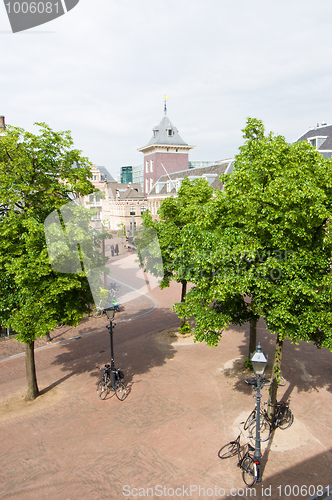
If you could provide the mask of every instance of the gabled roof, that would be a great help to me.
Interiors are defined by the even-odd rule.
[[[105,174],[103,175],[107,176],[107,181],[110,182],[115,182],[115,180],[112,175],[108,172],[107,168],[102,166],[96,166],[100,173]]]
[[[108,183],[108,193],[110,198],[113,199],[123,200],[130,199],[143,199],[144,196],[141,190],[141,185],[137,183],[138,184],[129,184],[125,183],[123,184],[115,182]],[[119,193],[119,196],[116,194]]]
[[[220,176],[225,173],[231,172],[234,161],[232,158],[227,160],[223,160],[213,165],[208,166],[199,168],[192,168],[172,173],[168,175],[162,175],[155,184],[148,194],[148,196],[155,195],[171,195],[177,193],[175,183],[176,179],[181,179],[185,177],[192,178],[201,178],[210,174],[212,174],[211,177],[216,174],[214,179],[211,184],[214,190],[220,189],[222,188],[222,184],[219,179]],[[167,192],[167,187],[166,185],[169,180],[174,181],[174,185],[171,191]],[[157,194],[156,191],[156,186],[159,182],[159,184],[164,184],[161,188]]]
[[[307,140],[311,138],[320,137],[327,137],[323,143],[318,147],[318,151],[331,150],[332,150],[332,125],[322,125],[322,126],[311,129],[299,138],[296,142],[302,141],[303,140]]]

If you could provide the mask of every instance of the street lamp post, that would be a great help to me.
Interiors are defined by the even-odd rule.
[[[105,311],[107,316],[110,321],[109,325],[106,326],[109,331],[110,335],[111,360],[111,390],[114,391],[115,383],[114,362],[113,341],[113,327],[115,324],[113,325],[113,321],[115,313],[115,308],[114,304],[107,304],[104,310]]]
[[[267,362],[267,356],[262,352],[262,348],[259,342],[255,352],[251,356],[251,361],[253,368],[254,373],[257,379],[255,390],[256,390],[256,430],[255,445],[254,458],[257,468],[257,482],[261,482],[260,464],[261,460],[261,450],[260,427],[260,407],[261,395],[260,390],[263,385],[263,377]]]

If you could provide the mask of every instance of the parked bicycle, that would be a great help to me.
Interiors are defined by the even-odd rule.
[[[242,432],[240,426],[243,422],[239,424],[240,433],[234,442],[232,441],[225,445],[219,450],[218,454],[219,458],[224,459],[232,457],[238,455],[238,461],[237,465],[242,471],[242,477],[245,484],[250,487],[257,481],[258,477],[258,473],[257,464],[254,458],[251,454],[255,449],[248,443],[242,446],[240,444],[240,440]]]
[[[110,391],[114,390],[116,396],[119,400],[123,401],[127,396],[127,390],[125,385],[123,382],[124,376],[123,372],[121,368],[114,368],[113,371],[115,378],[114,388],[112,388],[111,383],[111,365],[105,364],[103,371],[102,379],[98,385],[97,390],[99,398],[104,400],[107,396]]]
[[[272,431],[277,428],[285,430],[292,425],[294,418],[288,404],[282,401],[276,403],[276,407],[274,417],[272,411],[270,417],[268,411],[265,407],[260,413],[260,440],[263,442],[268,440]],[[244,424],[244,429],[248,431],[249,436],[251,439],[255,439],[256,426],[257,410],[256,405],[254,409],[249,415]],[[270,402],[265,402],[264,405],[271,406]]]
[[[119,312],[119,307],[118,303],[116,299],[116,293],[120,290],[121,286],[119,284],[115,283],[110,283],[107,288],[108,288],[108,297],[109,301],[111,301],[115,307],[116,311]]]
[[[104,313],[104,306],[101,304],[103,304],[103,300],[101,299],[98,305],[93,308],[92,311],[92,316],[95,318],[101,318]]]

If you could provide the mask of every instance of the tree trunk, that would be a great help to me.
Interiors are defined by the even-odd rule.
[[[185,297],[187,292],[187,281],[185,280],[181,280],[182,285],[181,298],[181,303],[185,301]],[[186,318],[184,317],[181,321],[181,326],[183,326],[186,322]]]
[[[257,345],[257,321],[252,319],[250,321],[250,327],[249,346],[249,354],[248,358],[250,359],[252,353],[254,353],[256,349]]]
[[[33,400],[39,395],[39,391],[37,383],[35,364],[34,351],[34,342],[29,343],[31,344],[26,344],[25,354],[26,368],[27,387],[27,391],[26,400]]]
[[[282,358],[283,346],[283,342],[278,333],[277,337],[275,351],[274,361],[271,378],[271,383],[269,391],[269,403],[268,415],[274,419],[275,409],[275,405],[277,401],[277,392]]]

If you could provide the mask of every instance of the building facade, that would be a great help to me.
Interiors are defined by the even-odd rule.
[[[144,192],[144,178],[143,165],[138,165],[140,166],[134,166],[133,169],[133,178],[132,182],[135,184],[140,184],[141,187],[141,191]]]
[[[186,177],[192,180],[200,178],[204,179],[216,190],[222,189],[222,184],[219,178],[222,174],[227,174],[232,172],[234,163],[234,159],[222,160],[211,165],[199,168],[189,169],[161,176],[147,195],[147,206],[153,218],[157,219],[158,215],[157,212],[163,200],[170,196],[176,196],[181,186],[182,180]]]
[[[96,224],[102,223],[104,227],[114,232],[124,228],[128,231],[131,231],[133,226],[138,228],[141,224],[141,216],[147,208],[147,201],[142,192],[140,184],[128,183],[121,183],[114,180],[105,167],[99,167],[93,164],[92,169],[92,176],[91,183],[96,187],[96,192],[82,198],[81,201],[86,207],[94,211],[92,222]]]
[[[122,184],[131,183],[133,182],[133,167],[131,166],[125,166],[121,167],[120,181]]]

